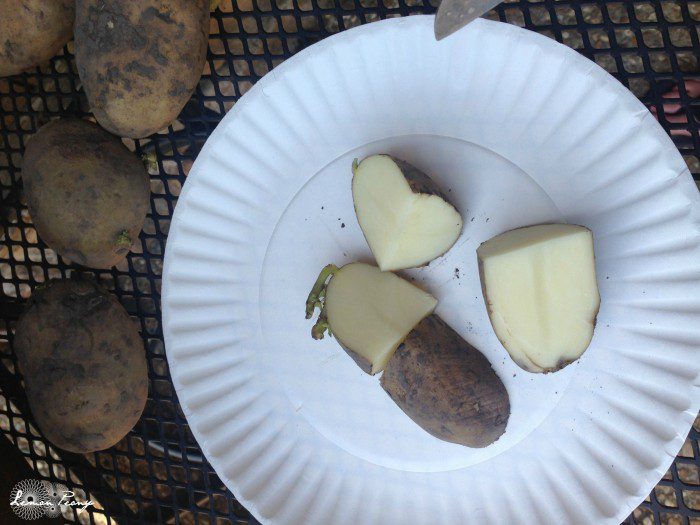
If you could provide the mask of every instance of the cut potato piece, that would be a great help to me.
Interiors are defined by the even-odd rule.
[[[313,312],[314,306],[320,306],[319,295],[324,306],[319,321],[312,332],[315,338],[322,338],[324,329],[328,328],[341,345],[366,373],[375,374],[382,371],[398,346],[413,328],[436,307],[437,301],[434,297],[392,273],[380,271],[377,267],[362,263],[351,263],[339,269],[333,266],[325,267],[307,303],[307,319]],[[332,275],[330,282],[324,287],[325,281]]]
[[[423,429],[440,439],[472,447],[484,447],[496,441],[505,431],[510,412],[509,398],[506,388],[494,371],[486,357],[464,340],[440,318],[433,314],[422,320],[410,333],[391,358],[381,378],[382,387],[402,410]]]
[[[373,374],[384,370],[379,383],[405,414],[426,431],[439,439],[472,447],[485,447],[499,438],[505,431],[510,412],[509,396],[505,387],[486,358],[436,315],[432,314],[437,302],[433,297],[393,274],[363,263],[353,263],[340,268],[330,264],[322,270],[306,302],[306,318],[311,318],[317,307],[322,311],[311,333],[315,339],[322,338],[326,330],[333,334],[340,344],[365,372]]]
[[[460,235],[463,223],[460,215],[429,177],[406,162],[384,155],[372,155],[353,167],[352,194],[358,221],[371,250],[381,270],[396,270],[422,266],[447,252]]]
[[[546,372],[558,370],[581,356],[590,344],[600,303],[595,270],[593,239],[591,231],[581,226],[559,224],[546,224],[512,230],[497,236],[482,244],[477,250],[482,287],[489,316],[496,334],[514,361],[523,369],[533,372]]]

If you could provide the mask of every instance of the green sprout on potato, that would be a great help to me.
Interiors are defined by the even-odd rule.
[[[158,165],[156,153],[152,152],[150,153],[144,153],[141,157],[142,160],[148,172],[158,172]]]
[[[129,230],[125,229],[120,232],[116,239],[116,244],[118,248],[130,248],[132,243],[130,235]]]
[[[317,340],[323,339],[326,330],[331,337],[333,335],[327,319],[325,304],[325,297],[327,284],[330,279],[339,269],[335,264],[329,264],[322,269],[313,287],[306,300],[306,319],[310,319],[313,315],[316,308],[320,310],[319,316],[311,331],[312,337]]]

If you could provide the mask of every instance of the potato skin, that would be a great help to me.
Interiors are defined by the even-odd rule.
[[[75,0],[0,0],[0,77],[15,75],[44,63],[57,54],[61,49],[73,37],[73,26],[75,15]]]
[[[353,360],[363,371],[369,375],[375,375],[372,372],[372,364],[365,358],[352,350],[347,346],[339,339],[335,336],[334,336],[336,340],[341,347]]]
[[[75,33],[76,63],[91,108],[99,124],[112,133],[123,137],[140,138],[148,136],[166,127],[176,119],[197,85],[203,71],[208,43],[209,21],[209,0],[145,0],[130,2],[119,0],[77,0]]]
[[[426,174],[414,166],[407,162],[392,156],[388,156],[398,165],[413,193],[432,195],[436,195],[454,207],[446,195],[442,192],[434,181]]]
[[[124,146],[119,139],[92,123],[76,119],[60,119],[47,124],[29,141],[24,155],[22,177],[29,210],[39,235],[49,246],[63,256],[81,265],[96,268],[110,268],[122,260],[138,237],[150,205],[149,197],[150,193],[148,175],[141,160]]]
[[[505,431],[510,412],[509,398],[505,387],[492,368],[489,362],[480,352],[465,341],[434,313],[421,321],[398,348],[388,364],[380,381],[383,388],[404,412],[420,426],[434,436],[442,440],[477,448],[485,447],[497,440]]]
[[[147,398],[148,384],[147,367],[143,344],[135,324],[115,298],[90,280],[51,281],[45,288],[36,291],[16,325],[15,350],[24,380],[30,408],[41,431],[57,447],[73,452],[85,453],[110,447],[126,435],[140,418]]]

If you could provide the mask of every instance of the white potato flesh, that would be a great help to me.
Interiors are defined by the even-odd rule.
[[[600,301],[596,277],[592,232],[585,227],[559,224],[545,224],[512,230],[497,236],[482,244],[477,250],[482,286],[491,322],[497,336],[516,363],[528,371],[543,372],[556,370],[580,357],[588,347],[592,338]]]
[[[462,218],[455,208],[443,199],[428,177],[412,167],[403,170],[391,157],[384,155],[373,155],[363,160],[355,170],[352,186],[354,204],[358,221],[373,254],[381,270],[385,271],[405,269],[423,265],[444,254],[456,241],[462,229]],[[407,178],[413,182],[413,189]]]
[[[369,373],[374,374],[382,371],[398,346],[418,323],[435,309],[437,301],[434,297],[392,273],[380,271],[377,267],[362,263],[351,263],[341,268],[331,279],[326,290],[325,304],[328,323],[334,335],[341,344],[367,361],[371,368]]]

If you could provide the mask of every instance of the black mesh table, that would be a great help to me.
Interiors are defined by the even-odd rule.
[[[257,523],[226,488],[203,457],[179,407],[166,364],[160,316],[160,291],[164,249],[173,210],[189,169],[208,136],[225,114],[258,79],[294,53],[333,33],[385,18],[435,12],[435,5],[429,0],[223,0],[212,16],[208,61],[198,89],[175,124],[148,139],[125,142],[146,160],[151,177],[151,208],[138,246],[121,265],[109,271],[90,271],[66,263],[37,238],[22,195],[21,160],[26,138],[49,119],[59,116],[88,116],[89,109],[76,71],[72,43],[57,57],[35,71],[0,80],[0,177],[2,233],[0,244],[0,319],[0,431],[21,452],[39,479],[64,482],[82,499],[93,499],[97,505],[84,512],[70,511],[64,519],[84,523],[197,523],[204,524]],[[13,353],[13,328],[24,303],[36,285],[74,273],[88,273],[110,289],[139,323],[149,362],[150,390],[145,414],[130,434],[112,449],[88,455],[69,454],[50,446],[36,428],[29,413]],[[700,179],[700,1],[678,0],[607,1],[598,0],[508,0],[486,16],[540,32],[571,47],[609,71],[646,104],[674,140],[695,178]],[[670,470],[625,523],[700,525],[700,418],[695,424]]]

